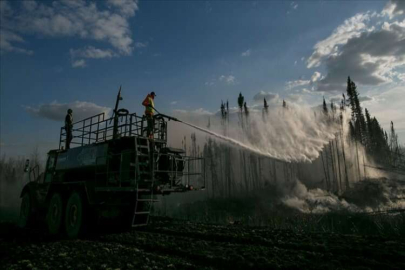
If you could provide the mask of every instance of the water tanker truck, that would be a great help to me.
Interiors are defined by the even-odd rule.
[[[118,109],[121,96],[121,89],[118,94],[113,116],[108,119],[101,113],[73,124],[73,138],[70,149],[63,149],[67,136],[64,126],[60,129],[59,149],[49,150],[44,173],[39,173],[38,165],[30,169],[28,162],[26,165],[30,180],[24,187],[21,193],[20,225],[24,227],[44,221],[50,234],[65,234],[70,238],[75,238],[104,219],[114,220],[114,224],[119,223],[122,227],[129,228],[147,225],[153,204],[159,195],[165,195],[175,192],[184,192],[192,190],[203,189],[205,183],[203,159],[198,157],[188,157],[182,149],[167,147],[167,133],[168,121],[177,119],[161,114],[154,115],[153,127],[153,139],[147,136],[147,122],[144,116],[139,116],[124,109]],[[196,188],[190,184],[197,181],[202,187]],[[199,167],[200,171],[192,170]]]

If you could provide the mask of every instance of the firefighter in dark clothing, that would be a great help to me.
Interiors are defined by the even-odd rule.
[[[65,149],[69,149],[70,148],[70,144],[73,138],[73,133],[72,135],[73,127],[73,118],[72,113],[74,112],[70,109],[68,109],[67,114],[65,118],[65,122],[66,138],[66,145]]]
[[[145,106],[145,114],[147,121],[147,136],[151,139],[153,139],[154,131],[154,120],[153,118],[155,110],[154,107],[154,99],[156,95],[155,92],[150,92],[152,93],[148,94],[144,101],[142,103],[143,106]]]

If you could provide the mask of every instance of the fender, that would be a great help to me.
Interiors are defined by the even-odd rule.
[[[37,193],[36,191],[38,190],[37,187],[38,184],[35,182],[30,182],[26,184],[21,192],[20,197],[21,199],[25,193],[28,192],[30,195],[31,204],[34,212],[38,210],[40,204],[38,198]]]

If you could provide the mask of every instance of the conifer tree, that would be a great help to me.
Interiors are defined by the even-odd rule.
[[[226,116],[225,107],[225,106],[222,100],[221,101],[221,106],[220,107],[222,119],[224,120]]]
[[[264,122],[266,119],[266,117],[268,113],[268,109],[269,107],[266,99],[264,97],[264,107],[262,113],[262,117]]]
[[[244,129],[243,116],[243,112],[244,98],[242,94],[240,93],[238,97],[238,104],[240,111],[240,118],[242,129]]]
[[[244,99],[243,95],[240,93],[238,97],[238,105],[241,112],[242,112],[243,109]]]
[[[355,133],[355,138],[359,141],[365,145],[366,143],[366,135],[367,137],[366,130],[366,123],[362,109],[360,105],[360,102],[358,97],[359,95],[357,91],[357,87],[355,83],[348,77],[347,88],[348,101],[352,111],[351,113],[352,117],[352,122],[354,123]]]
[[[367,132],[367,139],[366,137],[367,145],[367,149],[372,150],[374,142],[373,139],[373,132],[372,128],[371,117],[366,107],[365,109],[366,122]]]
[[[323,98],[323,111],[325,115],[328,115],[328,109],[326,103],[325,98]]]
[[[244,107],[244,111],[247,118],[249,114],[248,106],[247,108],[247,104],[245,101],[243,107]]]
[[[229,122],[229,103],[227,99],[226,106],[226,114],[228,122]]]
[[[264,97],[264,109],[267,114],[268,110],[269,107],[266,99]]]

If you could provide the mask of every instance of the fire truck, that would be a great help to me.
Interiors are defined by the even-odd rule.
[[[167,195],[174,192],[184,192],[194,190],[201,190],[205,188],[204,158],[187,156],[185,150],[169,147],[167,141],[168,121],[177,119],[160,113],[153,117],[153,136],[147,136],[147,119],[118,106],[121,99],[121,88],[119,89],[112,118],[107,118],[105,113],[98,114],[73,124],[73,137],[70,149],[63,149],[68,135],[64,126],[60,129],[59,148],[49,151],[44,172],[40,174],[38,166],[30,168],[28,161],[26,167],[30,180],[23,188],[21,193],[20,224],[23,228],[43,221],[51,235],[64,234],[71,238],[76,238],[93,226],[100,224],[99,219],[110,219],[126,228],[144,226],[148,224],[153,204],[160,195]]]

